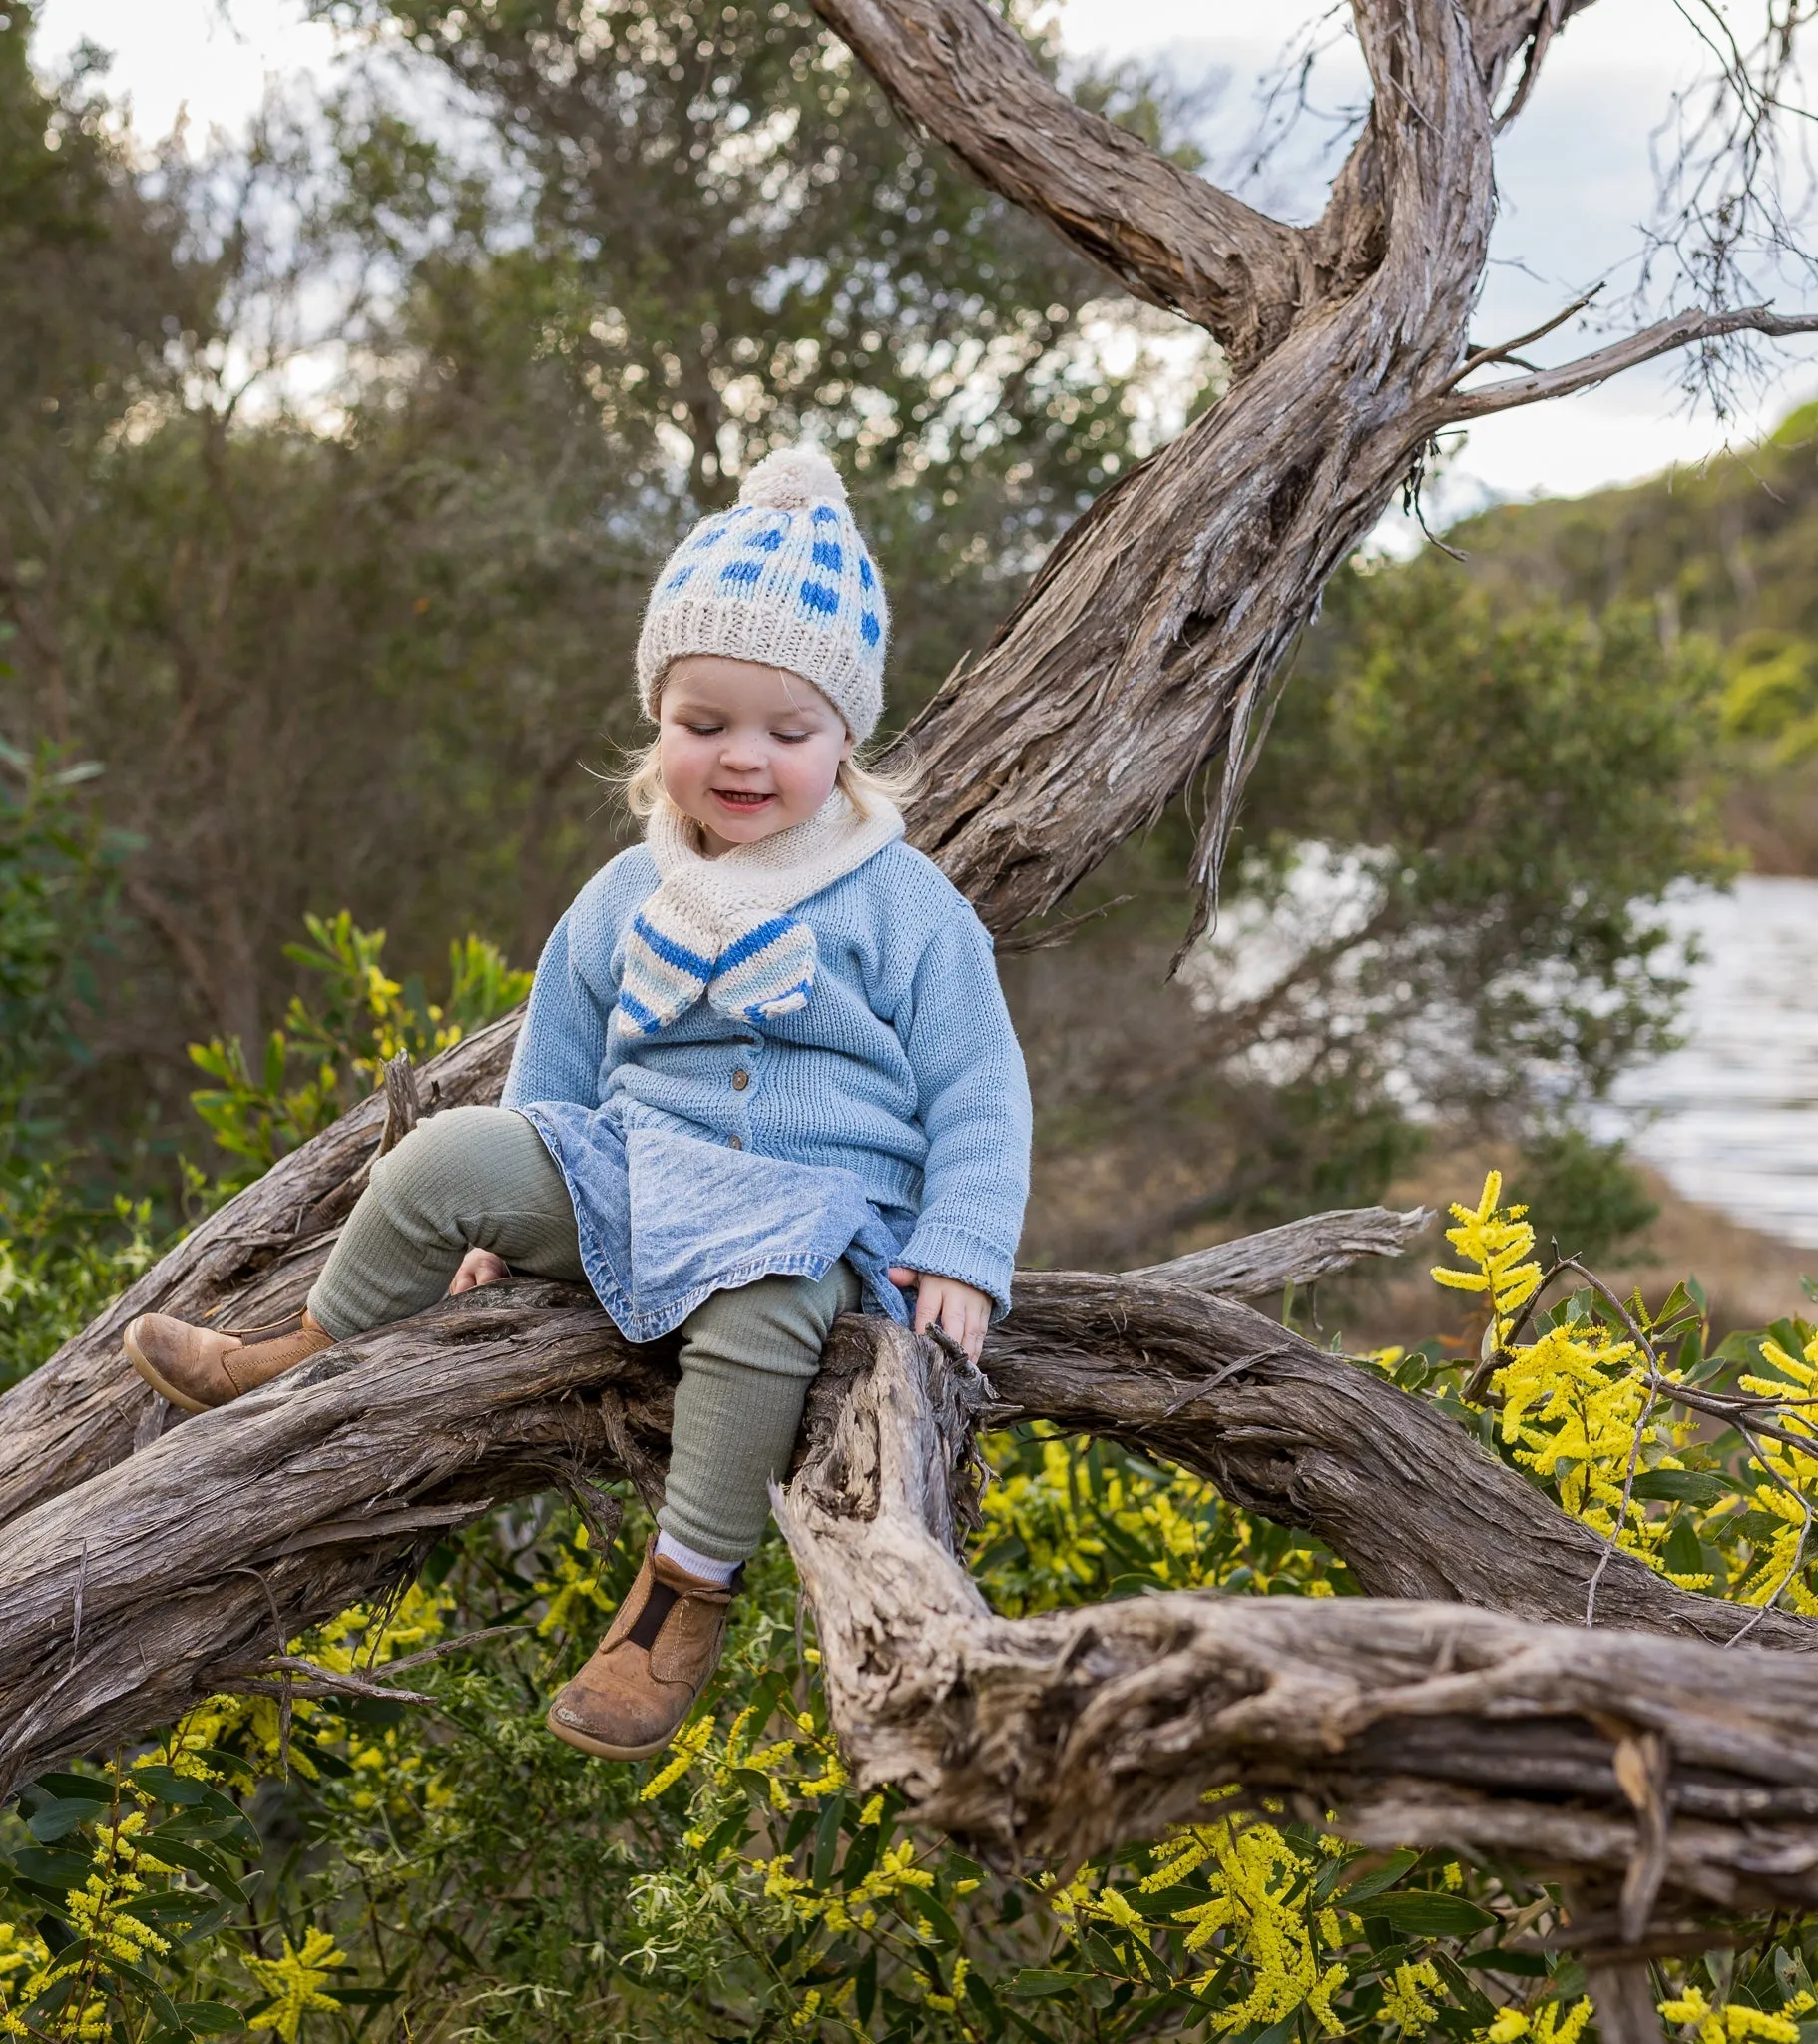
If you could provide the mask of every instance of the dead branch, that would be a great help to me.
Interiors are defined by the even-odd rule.
[[[1343,1556],[1369,1595],[1454,1600],[1526,1619],[1583,1624],[1588,1583],[1603,1561],[1605,1543],[1482,1448],[1431,1403],[1408,1395],[1369,1367],[1321,1350],[1244,1305],[1159,1281],[1078,1273],[1021,1274],[1013,1312],[987,1344],[986,1367],[995,1391],[990,1424],[1041,1416],[1072,1432],[1111,1437],[1206,1476],[1235,1505],[1312,1534]],[[1599,1624],[1722,1643],[1747,1626],[1759,1643],[1801,1651],[1818,1650],[1818,1625],[1779,1613],[1762,1614],[1674,1588],[1626,1553],[1609,1558],[1598,1592]]]
[[[661,1496],[675,1370],[670,1346],[632,1347],[584,1292],[523,1280],[470,1292],[410,1321],[344,1343],[232,1406],[186,1421],[131,1458],[13,1520],[0,1576],[0,1784],[25,1778],[70,1751],[100,1747],[171,1721],[207,1693],[258,1680],[298,1633],[413,1571],[430,1544],[503,1500],[567,1483],[630,1477],[652,1501]],[[1437,1412],[1362,1366],[1325,1353],[1235,1301],[1159,1282],[1072,1274],[1029,1274],[985,1357],[996,1388],[986,1419],[1043,1418],[1176,1460],[1212,1478],[1235,1503],[1305,1530],[1343,1554],[1370,1593],[1453,1598],[1540,1619],[1574,1615],[1601,1545]],[[1680,1645],[1728,1636],[1747,1614],[1675,1589],[1622,1555],[1603,1580],[1604,1613]],[[850,1358],[869,1336],[846,1332],[813,1396],[811,1433],[849,1398]],[[1769,1613],[1759,1637],[1776,1647],[1818,1646],[1818,1627]]]
[[[177,1718],[200,1697],[279,1667],[297,1633],[414,1572],[434,1538],[480,1516],[496,1501],[548,1488],[554,1462],[645,1482],[660,1496],[675,1372],[670,1351],[627,1345],[592,1300],[568,1287],[522,1283],[480,1289],[427,1315],[338,1346],[236,1404],[187,1421],[131,1458],[15,1519],[0,1570],[0,1793],[68,1752],[102,1748]],[[74,1638],[74,1591],[83,1588],[81,1636]]]
[[[1050,557],[1021,605],[978,659],[947,683],[909,738],[926,773],[913,833],[999,931],[1051,906],[1125,836],[1152,819],[1188,778],[1222,754],[1226,766],[1197,855],[1197,876],[1213,880],[1274,676],[1329,574],[1378,520],[1424,441],[1415,402],[1456,366],[1485,256],[1494,205],[1487,75],[1527,40],[1531,18],[1488,7],[1482,52],[1472,20],[1445,0],[1369,3],[1355,10],[1380,105],[1307,243],[1317,288],[1301,295],[1287,330],[1239,374],[1226,396],[1148,463],[1106,492]],[[926,0],[884,10],[828,0],[826,18],[852,31],[882,85],[961,155],[1006,183],[1031,181],[1052,137],[1073,136],[1081,114],[1018,50],[993,42],[999,94],[1011,73],[1030,142],[1015,166],[960,63],[959,25],[985,13],[977,0]],[[1229,219],[1213,199],[1155,214],[1148,184],[1130,181],[1121,144],[1094,164],[1096,220],[1148,222],[1179,238],[1174,266],[1232,283],[1237,271],[1209,221]],[[1073,193],[1057,198],[1051,218],[1078,210]]]
[[[121,1333],[130,1318],[150,1309],[242,1329],[277,1323],[298,1312],[342,1222],[357,1199],[393,1108],[390,1095],[401,1082],[387,1086],[271,1169],[208,1219],[37,1371],[0,1397],[0,1522],[112,1465],[156,1437],[172,1414],[131,1371],[121,1368]],[[498,1100],[521,1018],[514,1012],[430,1061],[421,1074],[426,1109]]]
[[[178,1419],[122,1361],[121,1330],[138,1311],[160,1310],[235,1328],[280,1324],[298,1314],[390,1129],[407,1128],[416,1077],[387,1068],[386,1089],[294,1153],[218,1212],[31,1377],[0,1396],[0,1524],[146,1447]],[[1374,1209],[1313,1217],[1195,1255],[1175,1268],[1176,1281],[1243,1296],[1264,1295],[1345,1267],[1360,1257],[1400,1254],[1414,1219]],[[520,1020],[515,1013],[429,1062],[420,1076],[431,1107],[497,1102]]]
[[[1710,1905],[1807,1907],[1818,1895],[1818,1660],[1644,1636],[1536,1625],[1449,1604],[1160,1594],[1012,1622],[994,1616],[948,1548],[941,1474],[959,1465],[966,1407],[983,1401],[937,1350],[883,1323],[842,1321],[828,1367],[847,1379],[844,1397],[817,1405],[807,1459],[776,1508],[815,1610],[834,1724],[860,1788],[890,1781],[908,1795],[911,1812],[1000,1866],[1079,1857],[1204,1817],[1208,1788],[1287,1797],[1296,1814],[1317,1822],[1330,1810],[1346,1833],[1372,1845],[1426,1844],[1519,1857],[1542,1870],[1626,1876],[1641,1858],[1649,1891]],[[1653,1742],[1658,1789],[1635,1786],[1624,1742]],[[1636,1815],[1634,1792],[1670,1804],[1670,1820]]]
[[[1430,406],[1427,414],[1436,427],[1552,399],[1596,385],[1614,375],[1661,355],[1744,331],[1778,339],[1818,333],[1818,314],[1780,315],[1764,304],[1722,313],[1688,311],[1659,322],[1574,361],[1470,391],[1459,391]],[[1494,350],[1468,366],[1475,367],[1500,355]]]
[[[1435,1219],[1431,1210],[1415,1209],[1399,1213],[1379,1208],[1335,1211],[1311,1217],[1125,1274],[1131,1279],[1150,1279],[1240,1298],[1270,1296],[1290,1284],[1303,1287],[1364,1258],[1399,1256]]]

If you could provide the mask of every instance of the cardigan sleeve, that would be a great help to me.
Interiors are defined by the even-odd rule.
[[[920,1091],[920,1116],[928,1143],[920,1217],[900,1261],[920,1273],[954,1278],[992,1296],[998,1318],[1009,1310],[1011,1279],[1029,1189],[1032,1110],[1024,1062],[997,978],[990,937],[968,904],[956,902],[954,912],[940,921],[918,964],[903,1042]]]
[[[571,1102],[590,1108],[599,1106],[600,1077],[606,1050],[606,1020],[593,993],[577,969],[572,950],[575,908],[571,907],[551,932],[536,969],[525,1022],[519,1035],[500,1103],[507,1108],[545,1102]]]

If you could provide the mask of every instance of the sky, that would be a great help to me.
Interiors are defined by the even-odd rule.
[[[1562,34],[1531,106],[1499,146],[1500,215],[1476,337],[1505,338],[1539,323],[1608,271],[1614,297],[1655,191],[1649,144],[1674,92],[1696,78],[1701,50],[1684,16],[1667,0],[1600,0]],[[1753,438],[1797,403],[1818,395],[1818,344],[1805,340],[1780,352],[1778,373],[1729,423],[1685,407],[1670,362],[1634,370],[1597,390],[1479,423],[1451,455],[1434,510],[1445,517],[1500,499],[1581,492],[1637,478]],[[130,99],[135,128],[148,139],[164,134],[184,112],[199,135],[213,125],[236,128],[255,107],[268,79],[330,71],[335,47],[330,30],[301,21],[298,0],[42,0],[40,58],[54,61],[85,38],[114,53],[110,87]],[[1254,89],[1296,21],[1313,10],[1302,0],[1260,7],[1252,0],[1059,0],[1063,38],[1081,56],[1160,62],[1186,76],[1224,80],[1202,128],[1209,164],[1235,160],[1254,125]],[[1318,190],[1298,160],[1272,169],[1257,199],[1311,212]],[[1608,330],[1565,329],[1550,360],[1602,344]],[[1328,91],[1340,100],[1357,79],[1341,56]]]

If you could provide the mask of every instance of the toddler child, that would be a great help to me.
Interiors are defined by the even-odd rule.
[[[785,1476],[809,1385],[834,1316],[860,1307],[946,1332],[977,1359],[989,1319],[1005,1312],[1028,1184],[1030,1109],[1024,1069],[982,924],[935,865],[905,844],[900,813],[854,755],[880,718],[888,609],[832,463],[804,446],[775,453],[752,469],[733,509],[704,518],[668,562],[651,595],[636,655],[641,702],[659,732],[629,783],[647,835],[587,883],[545,945],[500,1108],[459,1107],[428,1118],[378,1163],[292,1332],[255,1342],[149,1313],[126,1329],[127,1355],[160,1395],[192,1411],[227,1403],[335,1342],[421,1311],[439,1295],[520,1272],[589,1283],[624,1335],[640,1343],[682,1330],[672,1458],[657,1536],[600,1649],[552,1703],[549,1728],[583,1752],[641,1759],[668,1745],[718,1662],[729,1600],[767,1522],[769,1481]]]

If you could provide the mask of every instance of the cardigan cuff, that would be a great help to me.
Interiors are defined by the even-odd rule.
[[[994,1324],[1009,1312],[1014,1259],[1001,1245],[949,1224],[923,1222],[916,1228],[898,1258],[899,1265],[922,1274],[952,1278],[990,1295],[995,1304],[991,1317]]]

